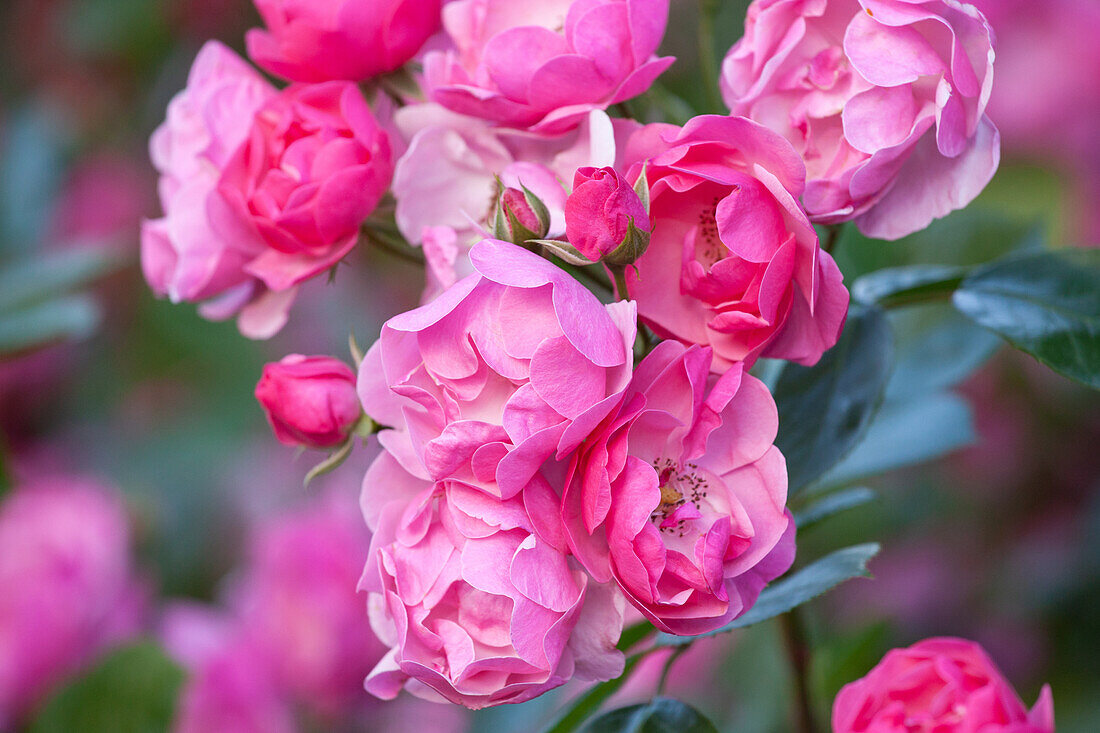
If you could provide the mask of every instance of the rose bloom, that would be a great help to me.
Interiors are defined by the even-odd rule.
[[[866,676],[842,688],[833,705],[833,733],[1054,733],[1053,702],[1049,686],[1044,687],[1036,706],[1029,712],[1008,682],[978,644],[957,638],[930,638],[905,649],[894,649]]]
[[[635,327],[633,304],[621,303],[605,306],[566,272],[525,249],[495,240],[484,240],[474,247],[470,257],[475,271],[427,305],[388,320],[360,367],[358,389],[366,414],[389,429],[378,434],[383,446],[410,474],[426,481],[453,480],[507,500],[532,481],[547,458],[568,454],[610,413],[630,378]],[[364,482],[385,482],[390,468],[376,462]]]
[[[356,376],[351,367],[337,359],[325,356],[305,356],[292,353],[280,361],[265,365],[261,378],[255,390],[255,396],[263,408],[278,440],[287,445],[300,445],[312,448],[327,448],[339,445],[346,440],[361,417],[361,410],[356,392]]]
[[[39,479],[17,488],[0,503],[0,729],[12,728],[63,680],[88,665],[109,646],[139,633],[145,596],[134,576],[130,556],[128,519],[121,499],[113,492],[85,480],[57,477]]]
[[[242,333],[253,338],[269,338],[285,324],[298,284],[335,265],[358,242],[359,228],[384,193],[392,175],[392,156],[387,138],[358,89],[350,83],[334,82],[310,86],[292,86],[278,93],[229,50],[213,42],[206,45],[197,58],[186,89],[171,104],[167,121],[154,134],[151,145],[153,161],[161,175],[161,199],[167,216],[142,226],[142,265],[153,291],[177,301],[203,302],[202,315],[216,319],[238,315]]]
[[[596,168],[584,166],[575,172],[572,191],[565,205],[566,234],[570,244],[592,261],[596,261],[613,251],[625,241],[631,223],[640,231],[649,232],[651,228],[648,214],[638,195],[630,185],[611,167]]]
[[[597,584],[569,562],[553,490],[544,482],[532,482],[520,496],[504,501],[456,482],[433,483],[416,479],[382,453],[388,471],[364,483],[363,505],[374,516],[371,556],[360,587],[369,592],[368,608],[375,633],[392,648],[366,680],[366,690],[383,699],[392,699],[403,689],[426,700],[449,701],[474,709],[529,700],[574,678],[607,680],[623,673],[623,656],[615,647],[622,629],[624,603],[613,587]]]
[[[425,79],[431,99],[457,112],[485,119],[501,125],[543,134],[555,134],[575,127],[589,111],[607,107],[643,93],[674,59],[654,57],[664,33],[668,12],[668,0],[549,0],[538,2],[516,2],[512,0],[453,0],[443,8],[443,24],[453,48],[426,53],[424,60]]]
[[[639,176],[645,161],[650,190],[653,233],[648,250],[627,273],[628,294],[638,301],[639,316],[661,336],[713,347],[716,371],[743,360],[748,366],[759,356],[788,359],[810,366],[835,344],[847,315],[848,295],[833,257],[819,248],[817,235],[796,200],[804,187],[805,166],[788,142],[777,134],[744,118],[701,116],[681,128],[668,125],[649,125],[632,135],[625,154],[632,181]]]
[[[722,71],[722,93],[733,114],[749,116],[786,136],[806,161],[808,180],[803,201],[813,221],[828,224],[855,220],[861,231],[872,238],[895,239],[925,228],[931,221],[969,204],[987,184],[999,165],[1000,134],[985,113],[993,82],[992,32],[984,17],[972,6],[950,0],[756,0],[749,8],[744,37],[728,53]]]
[[[618,411],[584,444],[573,457],[562,503],[564,520],[573,551],[598,581],[615,580],[627,597],[658,629],[675,634],[696,634],[717,629],[751,608],[765,584],[790,568],[795,554],[793,519],[786,509],[787,481],[785,460],[773,443],[778,427],[777,409],[766,387],[737,364],[720,377],[709,377],[711,350],[664,340],[639,365]]]
[[[266,26],[266,30],[254,29],[246,35],[248,55],[260,66],[273,74],[298,82],[321,82],[335,80],[360,81],[395,70],[411,59],[440,24],[441,0],[254,0]]]

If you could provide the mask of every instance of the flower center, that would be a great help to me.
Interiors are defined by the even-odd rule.
[[[658,472],[660,495],[660,503],[652,513],[650,519],[662,533],[683,537],[689,528],[689,521],[702,517],[702,502],[706,498],[708,485],[707,480],[696,472],[697,466],[693,464],[685,464],[686,471],[679,471],[671,459],[654,462],[654,467]]]
[[[696,233],[696,254],[699,261],[709,268],[726,254],[725,247],[722,243],[719,234],[716,218],[717,207],[721,199],[721,196],[715,196],[711,205],[699,211]]]

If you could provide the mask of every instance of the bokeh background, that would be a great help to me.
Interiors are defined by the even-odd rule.
[[[331,612],[323,629],[308,606],[357,609],[353,583],[365,557],[366,529],[354,520],[362,466],[350,463],[306,492],[300,483],[312,460],[275,443],[251,394],[263,364],[291,352],[347,355],[348,333],[369,344],[386,318],[416,305],[423,281],[416,267],[385,253],[359,247],[333,283],[313,282],[284,331],[264,344],[243,340],[232,323],[205,322],[189,307],[155,300],[142,280],[137,255],[139,220],[157,214],[155,180],[145,146],[203,41],[214,37],[241,51],[243,32],[259,22],[248,0],[3,0],[0,14],[0,267],[79,253],[107,254],[111,264],[86,294],[68,298],[54,345],[0,357],[0,462],[8,489],[47,480],[92,481],[124,496],[140,600],[133,633],[161,641],[190,675],[182,688],[194,692],[199,672],[272,715],[270,730],[532,730],[577,690],[570,687],[525,705],[470,715],[456,708],[408,702],[385,706],[355,692],[364,657],[379,653],[363,635],[367,619]],[[872,486],[877,499],[801,534],[800,551],[810,558],[853,542],[882,541],[885,550],[872,564],[875,581],[855,580],[809,608],[813,695],[823,721],[838,687],[863,674],[890,648],[938,634],[971,637],[984,644],[1030,705],[1044,681],[1052,684],[1060,732],[1095,732],[1100,714],[1100,396],[1047,371],[938,305],[893,312],[899,338],[896,372],[868,441],[833,472],[832,483]],[[975,263],[1018,247],[1100,244],[1100,3],[1093,0],[984,0],[999,38],[991,116],[1003,130],[1004,158],[1000,172],[976,204],[895,245],[868,241],[848,230],[836,250],[847,281],[883,266],[914,263]],[[700,642],[674,666],[667,690],[701,708],[726,731],[761,733],[790,730],[791,682],[778,627],[767,624],[733,636]],[[255,591],[286,612],[276,620],[305,665],[343,665],[333,701],[267,700],[251,678],[271,661],[228,650],[240,669],[211,670],[204,645],[227,649]],[[697,3],[676,0],[664,51],[680,58],[636,112],[681,121],[698,112],[722,111],[701,81]],[[107,642],[34,697],[32,718],[111,652]],[[720,54],[740,35],[746,2],[726,0],[712,29]],[[649,695],[661,669],[658,657],[620,694],[623,701]],[[328,520],[348,532],[347,544],[328,547]],[[264,572],[293,578],[286,587],[263,587]],[[359,658],[334,662],[342,645],[357,646]],[[316,577],[331,572],[339,598]]]

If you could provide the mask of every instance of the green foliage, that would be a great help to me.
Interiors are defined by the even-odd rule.
[[[623,686],[629,678],[634,669],[644,656],[639,654],[627,658],[625,664],[623,673],[617,678],[597,684],[574,701],[549,727],[545,729],[543,733],[568,733],[578,729],[581,724],[595,713],[603,703]]]
[[[30,727],[30,733],[160,733],[168,730],[173,718],[177,696],[184,680],[184,673],[158,646],[150,642],[139,642],[116,650],[92,670],[65,686],[48,701]]]
[[[856,301],[867,304],[876,304],[887,308],[945,297],[956,289],[967,273],[967,268],[943,265],[914,265],[905,267],[882,269],[868,274],[856,280],[852,287],[851,294]]]
[[[838,513],[867,504],[877,498],[874,491],[865,487],[856,487],[833,493],[820,499],[801,510],[794,513],[795,523],[800,532],[817,523]]]
[[[585,729],[586,733],[717,733],[716,726],[698,711],[681,701],[659,697],[650,702],[617,709],[609,712],[592,721]]]

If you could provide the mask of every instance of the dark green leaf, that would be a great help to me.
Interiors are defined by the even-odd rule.
[[[962,281],[969,268],[943,265],[913,265],[911,266],[878,270],[856,280],[851,291],[852,297],[859,302],[889,307],[940,299],[946,300]]]
[[[596,719],[585,728],[586,733],[717,733],[716,726],[698,711],[685,703],[670,698],[656,698],[652,702],[612,710]]]
[[[168,730],[173,718],[177,696],[184,679],[184,673],[158,646],[150,642],[140,642],[117,649],[91,671],[64,687],[48,701],[30,727],[30,733],[161,733]]]
[[[922,399],[930,393],[943,391],[961,383],[985,363],[1003,343],[999,338],[961,315],[948,302],[922,308],[890,312],[889,317],[895,338],[895,366],[886,389],[886,402],[901,399]]]
[[[870,425],[890,373],[892,346],[889,325],[881,310],[856,306],[851,312],[840,340],[814,367],[786,366],[777,381],[774,393],[779,412],[779,433],[775,441],[787,460],[790,493],[794,494],[823,475],[853,449]]]
[[[876,498],[875,491],[865,487],[856,487],[833,493],[814,502],[800,511],[794,513],[795,521],[798,530],[802,531],[816,523],[836,514],[868,503]]]
[[[880,546],[875,542],[850,547],[834,552],[804,568],[771,584],[761,593],[754,606],[744,615],[718,630],[700,636],[712,636],[766,621],[789,611],[807,602],[849,579],[869,576],[866,566],[867,562],[879,552]],[[663,646],[679,646],[692,643],[698,636],[678,636],[659,634],[657,644]]]
[[[961,312],[1062,374],[1096,389],[1100,389],[1100,249],[1030,252],[996,261],[980,268],[967,277],[955,294],[953,302]]]
[[[25,352],[64,340],[84,338],[94,331],[100,320],[100,309],[92,299],[82,296],[72,296],[36,305],[22,310],[0,314],[0,358]]]
[[[583,694],[575,701],[559,716],[555,722],[545,729],[544,733],[569,733],[578,729],[582,723],[595,713],[602,704],[625,684],[633,670],[644,656],[637,654],[626,658],[623,673],[617,678],[600,683]]]
[[[622,651],[626,651],[644,639],[656,630],[649,621],[641,621],[623,629],[617,647]]]
[[[48,300],[86,285],[120,265],[122,260],[101,251],[82,249],[39,256],[8,264],[0,269],[0,312],[9,311]]]

